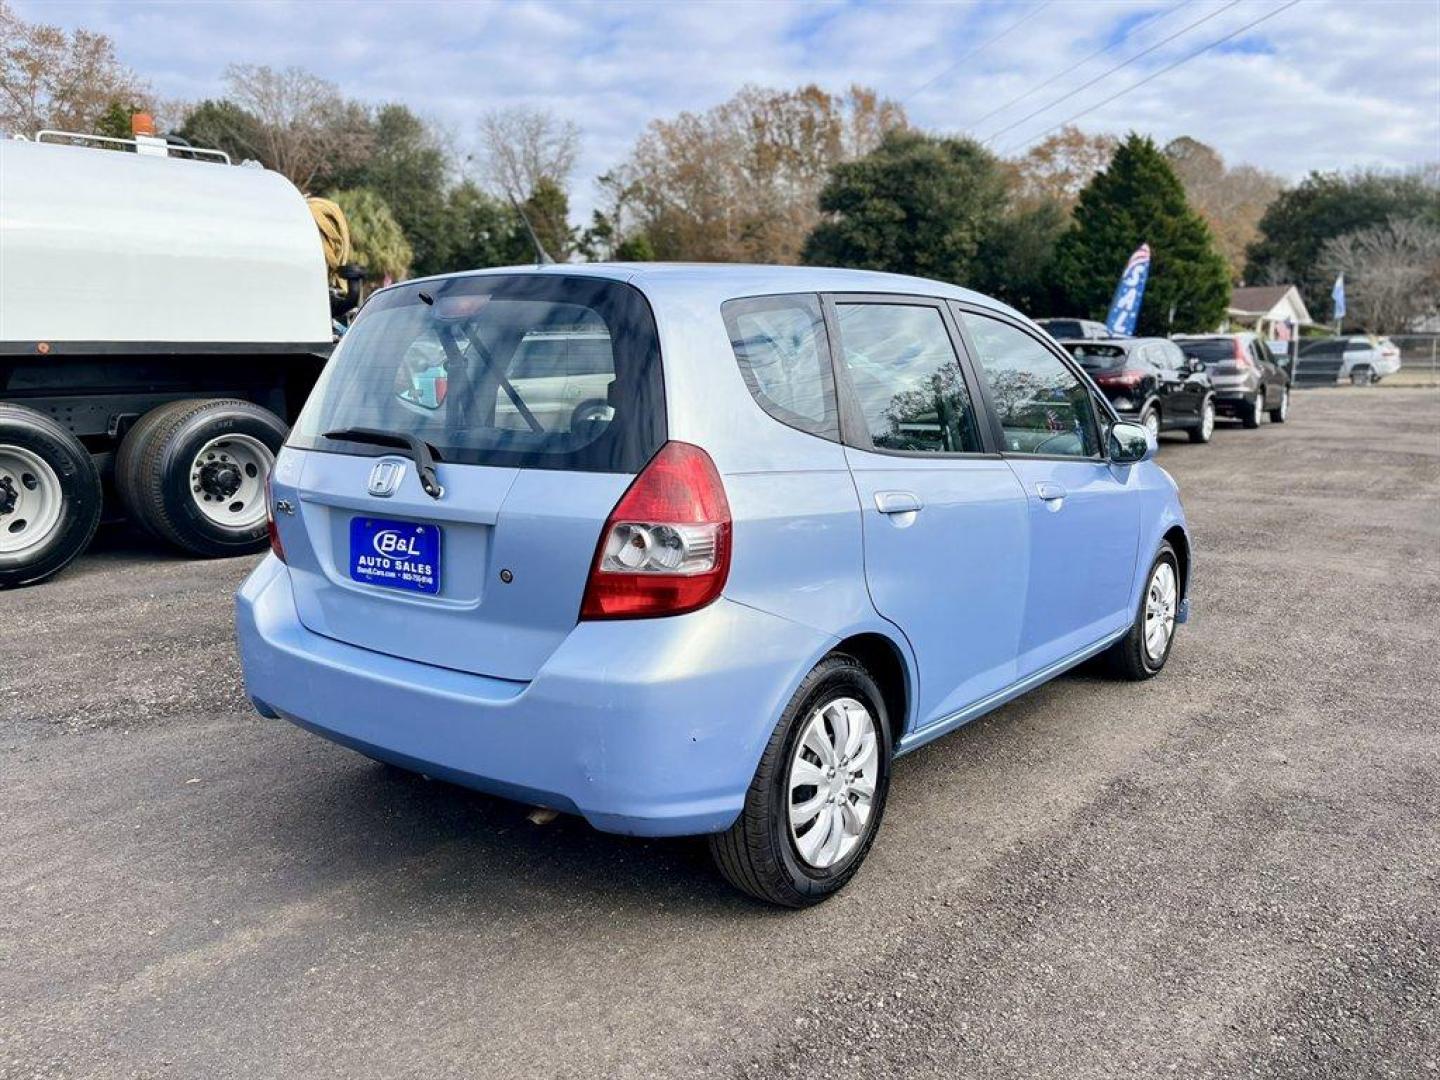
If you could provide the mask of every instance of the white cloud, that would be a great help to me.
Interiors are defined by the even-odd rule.
[[[121,58],[150,80],[163,99],[216,95],[226,63],[296,64],[334,80],[347,94],[374,102],[400,100],[467,140],[484,109],[518,102],[545,106],[579,123],[586,136],[573,199],[578,217],[588,216],[592,178],[617,163],[650,119],[717,104],[746,81],[786,87],[812,80],[836,90],[858,81],[904,101],[914,122],[940,130],[956,130],[1054,75],[1109,40],[1121,22],[1168,8],[1171,0],[1054,0],[1013,32],[966,60],[966,54],[1034,9],[1034,3],[987,0],[961,4],[734,3],[380,3],[376,2],[102,3],[91,0],[59,5],[20,0],[15,6],[25,18],[101,30],[115,38]],[[1440,6],[1432,0],[1306,0],[1237,39],[1238,51],[1211,51],[1080,119],[1093,130],[1149,132],[1162,140],[1186,133],[1216,146],[1232,163],[1247,161],[1295,178],[1312,169],[1408,165],[1440,158]],[[1179,39],[1001,137],[994,145],[1007,149],[1279,5],[1282,0],[1245,0]],[[1193,0],[1143,26],[1128,41],[979,127],[982,136],[999,129],[1221,5],[1221,0]]]

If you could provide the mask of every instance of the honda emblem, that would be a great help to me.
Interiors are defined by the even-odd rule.
[[[367,489],[371,496],[380,497],[389,497],[396,491],[403,475],[404,462],[392,460],[382,460],[375,464],[370,474]]]

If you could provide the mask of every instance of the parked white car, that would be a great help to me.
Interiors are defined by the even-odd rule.
[[[1390,338],[1368,335],[1349,335],[1304,342],[1300,348],[1297,379],[1306,382],[1349,382],[1355,385],[1371,385],[1399,371],[1401,364],[1400,350]]]

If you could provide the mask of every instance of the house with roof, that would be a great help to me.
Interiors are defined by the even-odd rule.
[[[1282,284],[1262,286],[1244,286],[1233,289],[1227,312],[1225,329],[1252,329],[1265,340],[1288,340],[1299,327],[1311,324],[1313,320],[1296,286]]]

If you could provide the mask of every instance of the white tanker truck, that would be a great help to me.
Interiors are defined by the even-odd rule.
[[[44,132],[34,140],[0,140],[0,588],[37,582],[60,571],[88,545],[102,517],[126,517],[162,540],[199,557],[238,554],[263,548],[266,536],[264,489],[271,463],[332,348],[332,292],[321,238],[304,197],[283,175],[257,167],[235,166],[220,152],[170,149],[162,139],[117,140]]]

